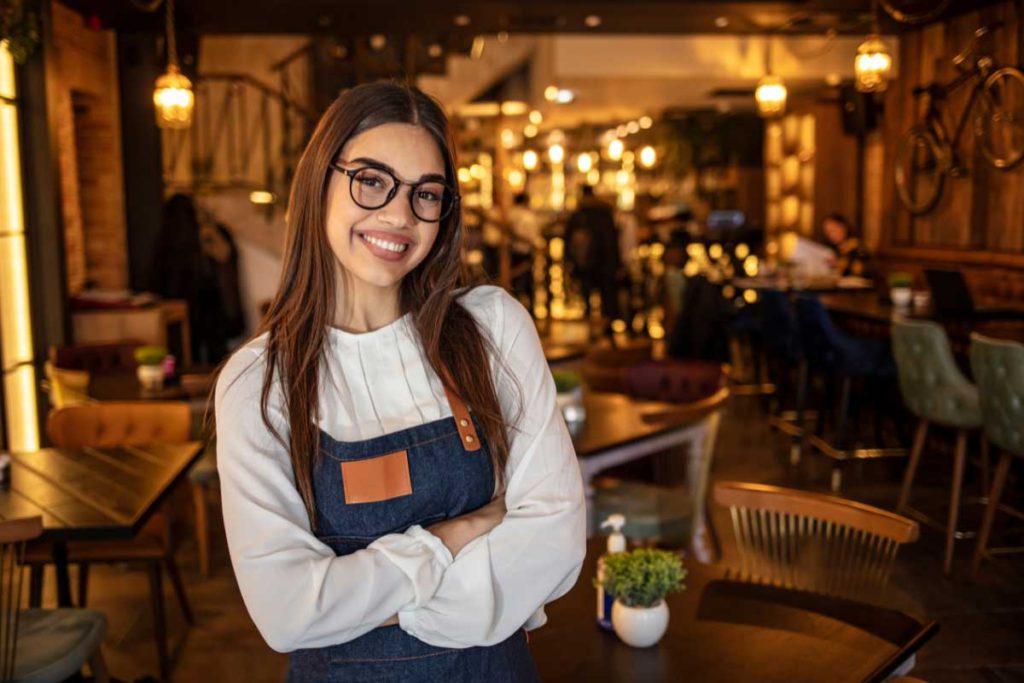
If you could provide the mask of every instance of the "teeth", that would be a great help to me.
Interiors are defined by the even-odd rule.
[[[397,243],[388,241],[368,235],[364,234],[361,235],[363,239],[381,248],[398,253],[404,252],[408,248],[408,244]]]

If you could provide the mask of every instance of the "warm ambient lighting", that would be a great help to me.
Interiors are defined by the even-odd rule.
[[[261,205],[266,205],[273,204],[276,200],[276,195],[272,192],[264,190],[255,190],[250,192],[249,200],[252,204]]]
[[[657,158],[655,149],[651,146],[647,145],[640,150],[640,162],[643,167],[650,168],[655,165]]]
[[[530,123],[534,125],[539,125],[543,121],[543,117],[542,113],[538,110],[531,110],[528,116]]]
[[[607,153],[609,158],[614,161],[621,159],[624,149],[624,143],[619,139],[613,139],[608,146]]]
[[[0,294],[0,366],[2,373],[5,413],[5,429],[9,448],[13,451],[27,451],[39,449],[39,443],[36,386],[29,300],[27,264],[17,117],[14,64],[6,42],[0,41]]]
[[[550,161],[555,164],[559,164],[563,162],[565,157],[565,151],[564,147],[558,144],[556,144],[549,147],[548,154]]]
[[[759,82],[755,91],[755,98],[759,114],[763,117],[772,117],[781,115],[785,111],[787,96],[787,89],[781,78],[771,74],[767,74]]]
[[[515,146],[516,142],[516,137],[514,132],[511,128],[506,128],[501,131],[501,143],[504,148],[509,149]]]
[[[593,160],[589,153],[579,154],[577,161],[577,167],[580,173],[587,174],[593,166]]]
[[[528,106],[526,102],[515,100],[508,100],[501,103],[500,111],[503,116],[518,116],[526,113]]]
[[[859,92],[877,92],[884,91],[887,87],[893,61],[884,43],[877,34],[872,34],[859,46],[855,61],[856,87]]]
[[[184,129],[190,127],[192,120],[192,114],[194,107],[194,97],[191,81],[179,71],[177,66],[172,64],[164,74],[157,79],[154,92],[153,99],[156,110],[156,119],[158,127],[170,129]]]
[[[537,168],[539,161],[537,152],[533,150],[526,150],[523,154],[523,165],[525,169],[531,171]]]
[[[649,116],[642,116],[638,122],[641,129],[648,129],[652,127],[653,123],[653,119]]]
[[[165,0],[166,12],[167,53],[168,57],[167,71],[156,80],[153,96],[157,125],[162,128],[173,129],[184,129],[191,126],[194,104],[194,96],[191,82],[178,68],[176,48],[176,36],[174,18],[174,0]]]
[[[533,138],[538,134],[538,130],[537,125],[529,124],[524,127],[523,132],[524,136],[528,138]]]

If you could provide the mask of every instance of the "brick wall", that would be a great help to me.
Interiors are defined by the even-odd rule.
[[[94,31],[86,27],[81,16],[63,5],[53,1],[54,30],[58,91],[55,103],[57,120],[68,291],[72,294],[79,292],[88,282],[100,288],[121,289],[128,285],[128,267],[124,209],[119,110],[115,45],[113,31]]]

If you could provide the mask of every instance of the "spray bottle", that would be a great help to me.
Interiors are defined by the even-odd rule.
[[[624,516],[620,514],[612,514],[599,527],[603,529],[609,526],[612,530],[607,541],[607,553],[598,559],[597,572],[597,622],[600,627],[608,631],[612,631],[611,615],[614,598],[606,592],[601,584],[604,579],[604,560],[607,555],[626,551],[626,540],[621,531],[626,521]]]

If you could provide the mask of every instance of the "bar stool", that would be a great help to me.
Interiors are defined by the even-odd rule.
[[[836,410],[836,426],[831,441],[824,436],[824,410],[820,411],[818,433],[811,434],[806,440],[811,446],[833,461],[831,491],[837,492],[842,488],[842,463],[857,459],[904,456],[905,450],[897,448],[884,448],[880,445],[868,448],[851,448],[848,442],[850,423],[851,394],[854,379],[881,387],[891,380],[895,374],[895,367],[886,345],[879,340],[854,337],[840,330],[833,322],[823,304],[815,297],[804,296],[796,299],[795,306],[799,335],[809,371],[825,375],[827,382],[839,382],[839,398]],[[809,378],[803,377],[804,385],[800,390],[801,400],[798,405],[798,414],[803,412]],[[885,391],[878,391],[878,395],[885,396]]]
[[[768,376],[774,387],[772,404],[769,409],[769,422],[775,428],[793,438],[790,455],[791,464],[797,464],[800,454],[800,443],[806,421],[815,417],[805,409],[808,370],[791,301],[787,294],[770,288],[761,294],[759,304],[760,326],[765,332],[762,337],[764,351],[768,368]],[[796,380],[792,381],[795,368]]]
[[[935,525],[933,520],[908,505],[912,486],[927,438],[929,426],[933,424],[956,430],[955,460],[951,486],[943,570],[947,575],[951,571],[954,546],[956,539],[973,537],[973,533],[957,530],[969,433],[982,427],[982,417],[977,388],[965,378],[956,365],[946,333],[940,325],[927,321],[899,321],[892,324],[893,350],[898,371],[900,389],[906,406],[919,420],[897,505],[897,511],[914,517],[925,524]],[[987,459],[987,454],[983,454],[983,464]]]
[[[1002,451],[995,473],[972,562],[972,576],[976,576],[983,557],[989,554],[988,544],[995,513],[997,508],[1021,518],[1020,511],[1001,505],[1000,499],[1008,477],[1011,462],[1014,457],[1024,457],[1024,344],[991,339],[975,333],[971,337],[970,353],[972,370],[978,385],[985,436]]]

